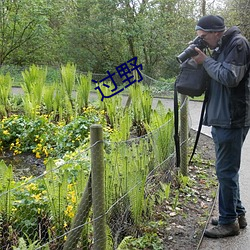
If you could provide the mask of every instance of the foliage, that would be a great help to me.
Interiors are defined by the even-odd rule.
[[[1,42],[2,48],[0,55],[0,64],[31,65],[35,63],[42,64],[59,65],[71,62],[77,65],[81,71],[103,73],[114,68],[136,55],[144,67],[144,73],[158,79],[162,77],[167,78],[176,76],[178,69],[178,64],[175,58],[186,46],[188,42],[194,38],[195,34],[194,27],[198,17],[207,14],[220,14],[225,16],[228,24],[239,25],[244,33],[248,36],[249,32],[246,23],[248,19],[247,8],[241,7],[247,5],[247,1],[225,1],[219,5],[212,1],[200,1],[190,0],[186,1],[174,0],[135,1],[85,0],[69,1],[65,0],[55,1],[36,0],[32,1],[24,0],[19,0],[14,3],[6,1],[1,2],[0,6],[3,11],[1,21],[0,29],[2,36]]]
[[[131,236],[125,237],[118,247],[117,250],[125,250],[129,249],[133,250],[146,249],[163,250],[162,243],[162,241],[156,233],[144,233],[146,234],[138,238],[134,238]]]
[[[14,155],[26,152],[34,152],[37,158],[45,157],[46,169],[44,174],[35,181],[31,177],[17,182],[14,189],[6,193],[13,195],[13,211],[7,211],[11,216],[10,223],[14,230],[8,233],[14,237],[19,228],[25,228],[19,236],[25,239],[26,246],[29,242],[26,235],[36,244],[42,244],[41,240],[47,241],[53,237],[55,245],[62,246],[65,239],[57,236],[66,234],[69,229],[83,190],[86,185],[90,170],[89,155],[83,151],[89,144],[89,130],[91,125],[95,123],[103,124],[106,137],[105,152],[106,168],[106,182],[105,186],[106,196],[106,208],[111,210],[108,216],[108,222],[112,237],[114,233],[118,235],[112,239],[114,245],[118,246],[121,236],[119,232],[115,232],[112,226],[114,216],[121,216],[122,220],[115,223],[130,222],[126,224],[138,229],[143,221],[151,212],[153,206],[147,207],[150,199],[144,200],[146,183],[150,168],[153,164],[157,163],[154,150],[160,150],[163,144],[157,148],[157,141],[151,140],[153,129],[162,141],[169,140],[168,133],[172,131],[171,114],[158,105],[156,113],[159,112],[158,117],[151,108],[152,102],[151,93],[138,85],[133,89],[132,106],[122,107],[121,99],[118,95],[99,103],[99,107],[95,108],[89,105],[81,111],[75,111],[75,117],[63,119],[58,123],[53,113],[55,109],[49,114],[30,116],[26,114],[13,115],[3,118],[0,123],[0,145],[3,153],[7,150],[11,150]],[[70,103],[70,92],[74,91],[71,84],[75,76],[74,70],[69,69],[69,78],[66,73],[64,86],[68,86],[68,91],[58,86],[57,90],[65,93]],[[138,117],[137,121],[142,127],[151,126],[151,131],[145,137],[135,138],[138,134],[133,124],[134,117]],[[29,71],[25,71],[24,77],[27,83],[34,82],[40,70],[34,66]],[[33,84],[27,84],[24,88],[27,93],[31,92]],[[162,125],[171,127],[163,133],[158,129]],[[63,114],[69,112],[64,104],[60,107]],[[51,89],[46,92],[52,96],[54,85],[50,85]],[[47,102],[44,112],[53,106]],[[140,244],[147,246],[146,237]],[[141,99],[140,106],[135,105],[137,99]],[[122,198],[122,204],[112,205]],[[54,92],[53,105],[56,98],[56,92]],[[13,245],[22,244],[21,240],[19,243],[9,243]],[[165,153],[170,151],[165,150],[163,156],[168,157]],[[72,113],[74,104],[69,108]],[[56,157],[59,161],[55,161],[51,157]],[[37,225],[44,230],[37,229]],[[88,86],[85,93],[89,92]],[[40,78],[44,79],[43,73]]]
[[[44,86],[46,81],[47,69],[43,69],[38,67],[34,65],[32,65],[29,69],[22,72],[24,83],[20,85],[24,91],[24,96],[23,100],[24,106],[24,110],[27,116],[31,117],[35,117],[39,111],[41,105],[43,93]]]
[[[166,113],[163,104],[159,101],[155,110],[153,112],[152,110],[151,119],[151,123],[147,123],[146,122],[145,127],[148,133],[152,132],[151,136],[152,142],[155,158],[159,163],[163,161],[168,157],[173,150],[174,144],[172,136],[173,134],[174,123],[173,116],[173,112],[170,111]],[[156,128],[157,129],[157,133],[155,133]]]
[[[80,112],[83,108],[87,108],[88,106],[89,98],[91,87],[92,74],[89,72],[88,71],[87,75],[82,74],[79,76],[77,90],[77,94],[76,99],[77,107],[79,111]]]
[[[2,225],[9,225],[8,238],[11,239],[16,233],[20,236],[18,245],[28,244],[31,248],[33,244],[37,246],[49,239],[50,235],[54,237],[59,236],[69,229],[72,219],[74,216],[79,200],[88,180],[90,164],[88,157],[83,157],[85,151],[77,150],[74,156],[66,156],[60,162],[49,159],[46,165],[46,171],[43,176],[36,178],[32,176],[28,177],[24,177],[17,181],[13,181],[10,175],[13,176],[13,171],[11,166],[7,166],[1,161],[1,168],[4,175],[1,177],[2,185],[0,199],[0,215],[4,217],[4,221],[0,220],[0,235],[4,235],[1,246],[5,246],[4,240],[7,238],[7,233]],[[72,164],[72,158],[79,161]],[[60,240],[55,244],[63,244]],[[5,185],[8,181],[12,185]]]
[[[61,68],[62,86],[70,101],[72,101],[72,92],[74,88],[76,80],[76,66],[73,64],[67,63],[67,65],[66,66],[62,66]]]
[[[0,75],[0,117],[2,116],[6,116],[8,115],[8,111],[10,110],[8,98],[9,98],[11,92],[12,80],[9,73],[5,74],[7,75]]]
[[[9,223],[13,204],[13,196],[10,192],[10,191],[13,187],[14,181],[12,166],[7,167],[3,161],[2,159],[0,162],[0,194],[1,192],[0,201],[0,211],[1,215],[4,215],[5,219],[5,221]]]
[[[28,243],[26,243],[25,239],[21,237],[20,237],[18,241],[18,245],[16,248],[14,245],[13,250],[33,250],[38,249],[39,245],[40,247],[39,241],[36,241],[32,242],[32,240],[30,240],[28,236],[26,236]],[[48,250],[48,248],[43,248],[46,250]]]
[[[22,227],[22,232],[21,234],[25,239],[27,234],[32,241],[36,239],[38,232],[37,228],[41,223],[42,220],[48,217],[48,200],[47,193],[43,184],[40,180],[34,182],[32,176],[28,177],[29,178],[24,177],[19,181],[15,183],[15,187],[19,187],[13,192],[9,192],[16,198],[13,202],[13,210],[12,214],[13,226],[17,232]],[[40,232],[43,236],[44,236],[44,232]]]
[[[150,123],[152,108],[152,96],[150,91],[139,84],[134,84],[129,90],[129,95],[131,99],[131,104],[133,124],[136,128],[138,136],[141,136],[145,134],[145,131],[144,124],[149,123]]]
[[[89,131],[91,124],[101,122],[101,117],[93,108],[89,107],[82,115],[67,124],[63,123],[63,122],[56,124],[50,121],[50,116],[38,116],[34,119],[23,116],[18,116],[14,115],[8,118],[5,118],[0,121],[1,126],[0,129],[0,147],[1,151],[12,150],[14,155],[26,152],[33,152],[37,158],[63,155],[65,152],[73,150],[88,139]]]
[[[45,46],[46,42],[46,36],[47,38],[49,28],[46,24],[46,18],[45,14],[48,10],[46,4],[43,3],[43,1],[38,1],[18,0],[14,2],[8,1],[1,1],[0,6],[2,11],[1,16],[1,20],[0,31],[2,35],[1,40],[0,65],[2,65],[6,60],[11,61],[17,63],[22,64],[22,62],[27,60],[24,55],[29,56],[35,51]]]
[[[250,29],[248,25],[247,24],[249,21],[249,2],[245,0],[231,1],[233,0],[225,0],[223,4],[220,6],[221,10],[221,15],[224,17],[226,26],[228,27],[233,26],[238,26],[241,30],[244,36],[245,35],[249,40],[250,38]]]

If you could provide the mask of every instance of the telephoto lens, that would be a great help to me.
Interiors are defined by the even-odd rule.
[[[181,63],[182,63],[188,59],[198,54],[195,50],[195,47],[200,48],[198,49],[202,50],[206,48],[207,48],[207,44],[201,37],[197,36],[183,52],[176,57],[178,62]]]

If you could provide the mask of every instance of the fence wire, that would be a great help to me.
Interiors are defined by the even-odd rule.
[[[101,218],[93,219],[91,191],[94,187],[90,184],[91,172],[90,151],[94,145],[86,149],[79,148],[74,154],[74,158],[67,156],[63,159],[54,161],[50,158],[45,165],[39,166],[42,170],[42,174],[35,176],[16,178],[14,170],[2,161],[0,168],[1,189],[0,198],[0,243],[1,249],[50,249],[54,250],[61,249],[93,249],[93,223]],[[171,182],[175,164],[175,157],[173,135],[173,116],[166,123],[143,136],[123,141],[113,142],[104,138],[104,145],[105,181],[105,195],[106,239],[107,249],[116,249],[128,237],[137,235],[144,232],[138,232],[138,226],[144,221],[154,217],[154,205],[161,197],[161,184]],[[152,87],[155,80],[143,74],[144,81]],[[70,234],[74,236],[71,240],[72,245],[65,245]],[[18,187],[13,188],[15,182],[21,183]],[[184,101],[180,108],[186,105]],[[169,92],[172,89],[169,84]]]

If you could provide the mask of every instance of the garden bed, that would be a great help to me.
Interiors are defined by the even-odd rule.
[[[138,238],[131,239],[132,236],[125,236],[125,240],[129,238],[130,243],[125,244],[131,247],[130,249],[138,249],[139,244],[143,249],[167,249],[171,250],[188,249],[198,249],[200,243],[203,236],[203,232],[213,206],[217,188],[217,183],[215,175],[215,170],[213,165],[214,159],[214,151],[212,139],[204,135],[201,135],[197,150],[197,154],[194,158],[194,163],[189,166],[188,179],[183,178],[182,180],[177,180],[176,168],[173,172],[171,183],[171,192],[168,198],[158,204],[156,203],[154,209],[154,214],[150,221],[142,225],[137,232]],[[6,155],[4,159],[7,164],[12,164],[14,173],[16,178],[32,175],[37,176],[43,173],[45,169],[42,159],[37,159],[34,154],[26,154],[28,153],[15,156],[10,156]],[[194,131],[190,131],[192,139],[195,135]],[[126,229],[129,233],[129,228]],[[151,191],[149,190],[149,196]],[[118,249],[124,249],[122,247]],[[133,230],[132,226],[131,231]]]

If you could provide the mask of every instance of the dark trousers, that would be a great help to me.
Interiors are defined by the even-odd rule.
[[[249,127],[240,128],[232,129],[227,129],[219,127],[212,127],[212,134],[213,140],[215,144],[216,162],[216,172],[219,183],[219,224],[229,224],[234,222],[238,216],[245,213],[245,209],[242,204],[240,199],[239,178],[239,173],[241,158],[241,154],[242,146],[248,132]]]

